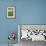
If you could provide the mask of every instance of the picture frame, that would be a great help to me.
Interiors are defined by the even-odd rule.
[[[46,24],[18,24],[18,41],[20,43],[22,40],[32,40],[32,41],[46,41]],[[22,32],[22,30],[25,30],[26,31],[28,30],[28,35],[27,36],[28,36],[27,39],[24,38],[23,39],[20,38],[22,37],[22,33],[21,32]],[[37,32],[34,32],[34,31],[37,31]],[[23,32],[23,34],[25,33]],[[32,34],[31,33],[32,33]],[[39,35],[39,36],[38,36]],[[29,36],[30,36],[30,37]],[[33,37],[32,36],[33,36]],[[32,38],[31,37],[32,37]]]
[[[15,18],[16,17],[15,14],[15,7],[7,7],[7,18]]]

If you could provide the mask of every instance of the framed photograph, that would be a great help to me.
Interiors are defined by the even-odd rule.
[[[15,7],[8,7],[7,10],[7,18],[15,18]]]
[[[22,44],[22,40],[24,44],[24,40],[28,40],[35,41],[46,41],[46,24],[19,24],[18,27],[18,42],[21,42]]]

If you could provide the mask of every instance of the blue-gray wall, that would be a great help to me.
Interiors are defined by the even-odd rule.
[[[46,0],[16,0],[16,8],[17,12],[16,10],[17,17],[19,18],[18,21],[19,19],[18,23],[24,24],[22,23],[27,24],[46,24]]]
[[[16,27],[17,23],[17,19],[7,19],[6,15],[7,17],[7,7],[12,6],[16,7],[14,6],[16,6],[16,1],[8,0],[3,0],[5,1],[1,0],[0,1],[0,41],[1,45],[3,43],[8,43],[8,34],[11,32],[16,32],[17,34],[17,28],[16,30],[17,26]],[[16,41],[17,43],[17,38]]]
[[[11,32],[16,32],[17,34],[17,24],[46,24],[46,0],[4,0],[6,1],[0,0],[0,43],[7,43],[8,41],[7,37],[10,31]],[[16,6],[16,19],[7,19],[6,16],[7,15],[6,12],[6,8],[9,6]],[[17,40],[16,41],[17,43]]]

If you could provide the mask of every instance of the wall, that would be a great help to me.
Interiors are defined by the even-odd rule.
[[[46,24],[46,0],[0,0],[0,44],[3,43],[8,43],[8,41],[7,37],[10,31],[11,33],[11,31],[14,32],[12,31],[17,32],[18,32],[17,29],[17,24]],[[6,8],[9,6],[15,6],[16,4],[16,19],[7,19],[6,16]],[[17,42],[17,41],[16,40],[16,42]]]
[[[17,26],[17,19],[9,19],[5,16],[7,16],[7,12],[5,11],[7,11],[7,7],[10,6],[14,6],[15,8],[16,4],[16,1],[10,0],[3,0],[5,1],[1,0],[0,1],[0,44],[7,44],[8,42],[8,34],[11,32],[16,32],[16,36],[17,34],[17,28],[16,30]],[[17,38],[15,42],[17,43]]]
[[[23,24],[46,24],[46,0],[16,0],[16,8],[17,12],[16,10],[17,17],[19,21],[18,20],[19,25],[20,23]]]

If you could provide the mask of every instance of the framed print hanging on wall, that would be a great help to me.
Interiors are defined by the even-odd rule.
[[[7,10],[7,18],[15,18],[15,7],[8,7]]]

